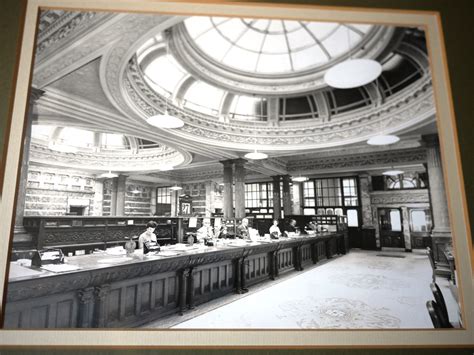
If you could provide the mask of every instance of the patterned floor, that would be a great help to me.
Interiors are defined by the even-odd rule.
[[[431,269],[426,254],[417,253],[383,252],[387,254],[406,256],[402,258],[378,256],[380,252],[352,250],[349,254],[292,276],[270,286],[259,290],[252,289],[247,295],[225,305],[212,309],[205,313],[177,324],[168,324],[173,328],[227,329],[233,328],[270,329],[284,328],[291,329],[354,329],[433,328],[425,306],[426,301],[433,298],[429,287],[431,280]],[[450,311],[455,317],[456,311],[447,284],[441,281],[440,285],[449,305]]]

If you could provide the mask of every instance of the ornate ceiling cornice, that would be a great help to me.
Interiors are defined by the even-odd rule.
[[[157,170],[160,165],[178,165],[184,163],[186,159],[182,154],[168,147],[163,146],[155,149],[149,149],[143,150],[138,153],[132,153],[131,151],[127,153],[82,151],[75,153],[66,153],[53,150],[48,148],[47,142],[43,142],[33,139],[30,146],[30,161],[37,163],[45,163],[52,166],[56,166],[89,170],[110,170],[123,172],[146,171]]]
[[[179,107],[168,102],[168,112],[184,120],[186,126],[174,131],[177,135],[200,143],[239,150],[250,150],[257,144],[259,149],[267,151],[284,151],[326,148],[365,141],[371,136],[380,132],[393,133],[411,126],[430,121],[434,119],[435,109],[431,81],[431,77],[427,75],[416,82],[390,98],[382,105],[332,116],[331,121],[322,123],[318,120],[303,120],[296,122],[281,122],[280,126],[272,126],[266,123],[223,122],[214,117]],[[134,104],[136,108],[144,118],[165,110],[165,100],[152,89],[144,80],[136,61],[132,60],[128,66],[128,76],[124,79],[123,86],[130,102]]]

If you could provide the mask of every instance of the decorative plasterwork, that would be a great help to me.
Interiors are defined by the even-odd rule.
[[[370,193],[371,201],[372,204],[383,205],[399,204],[424,203],[429,204],[429,194],[428,190],[417,189],[415,190],[402,190],[378,191]]]
[[[32,140],[30,147],[30,161],[37,163],[43,163],[48,165],[89,170],[110,170],[126,172],[131,171],[142,171],[157,170],[160,165],[179,165],[187,162],[188,159],[180,153],[168,147],[164,146],[154,149],[143,150],[136,154],[130,153],[114,153],[110,152],[106,153],[80,151],[76,153],[67,153],[55,151],[48,148],[46,143]]]
[[[385,151],[362,154],[342,155],[330,157],[314,158],[305,160],[291,161],[288,164],[288,172],[311,170],[318,170],[339,169],[343,168],[347,170],[350,169],[359,169],[361,170],[376,166],[380,167],[395,164],[421,164],[426,162],[426,149],[422,147],[417,149],[405,150],[399,150]]]
[[[260,149],[266,151],[278,151],[326,148],[365,141],[371,136],[382,131],[386,134],[396,132],[415,125],[434,120],[435,108],[430,76],[427,75],[392,97],[383,105],[344,114],[333,116],[330,122],[323,122],[312,120],[302,120],[298,122],[281,122],[280,126],[276,127],[267,124],[223,122],[214,117],[176,106],[168,102],[168,111],[185,122],[185,126],[175,131],[176,135],[201,143],[239,150],[250,150],[257,144]],[[165,107],[165,102],[144,80],[136,61],[132,59],[128,66],[128,76],[124,79],[123,86],[129,101],[134,104],[142,116],[146,117],[163,111]]]
[[[168,36],[171,51],[180,64],[196,77],[213,85],[227,90],[234,93],[255,94],[268,96],[273,95],[283,96],[295,94],[307,93],[327,86],[323,79],[324,72],[331,66],[348,58],[347,53],[321,66],[288,75],[268,75],[247,73],[230,68],[215,61],[199,49],[189,35],[184,24],[180,23],[171,29],[171,36]],[[396,27],[380,26],[375,26],[351,51],[352,58],[362,57],[367,58],[376,58],[382,52],[393,35]]]

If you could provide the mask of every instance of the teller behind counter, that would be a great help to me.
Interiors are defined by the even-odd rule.
[[[151,251],[159,251],[160,247],[157,242],[157,238],[155,233],[154,232],[157,226],[157,223],[153,221],[149,221],[146,226],[146,230],[139,236],[138,241],[138,247],[139,249],[143,249],[144,254],[146,254]]]

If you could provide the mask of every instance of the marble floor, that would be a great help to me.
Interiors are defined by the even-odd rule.
[[[395,251],[370,251],[352,250],[349,254],[338,257],[328,262],[311,267],[302,272],[292,272],[285,275],[275,282],[270,281],[250,288],[250,292],[244,295],[231,295],[204,304],[182,316],[173,316],[144,326],[145,328],[204,329],[334,329],[433,328],[425,304],[432,296],[429,285],[431,281],[431,270],[429,261],[424,251],[410,253]],[[448,305],[451,321],[457,322],[457,307],[450,293],[448,281],[439,277],[438,282]]]

